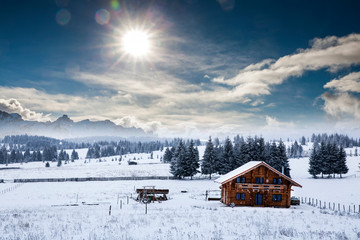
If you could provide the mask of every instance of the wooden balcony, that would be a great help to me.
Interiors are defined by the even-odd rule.
[[[285,190],[286,192],[287,187],[286,185],[270,184],[265,184],[247,183],[236,183],[236,190],[252,189],[255,190]]]

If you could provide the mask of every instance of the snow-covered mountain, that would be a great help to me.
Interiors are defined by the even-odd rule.
[[[149,133],[145,133],[144,129],[136,128],[125,128],[110,121],[111,120],[99,121],[91,121],[87,119],[79,122],[75,122],[66,115],[64,115],[53,122],[40,122],[23,120],[19,114],[14,113],[10,114],[0,110],[0,137],[3,137],[7,135],[21,135],[19,134],[38,135],[52,137],[60,139],[67,138],[92,137],[93,136],[113,136],[125,138],[134,137],[148,137],[153,135]]]

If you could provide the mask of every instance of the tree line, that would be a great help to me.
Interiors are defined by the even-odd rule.
[[[326,175],[335,177],[335,174],[339,174],[340,177],[348,172],[348,168],[346,162],[346,153],[342,145],[339,146],[335,143],[329,143],[331,142],[325,143],[323,140],[320,145],[316,142],[314,143],[311,154],[309,160],[309,167],[308,171],[315,179],[320,173],[322,178],[324,174]]]
[[[234,143],[227,137],[223,145],[219,143],[218,139],[213,142],[212,138],[209,137],[201,163],[201,174],[208,175],[211,180],[212,174],[225,174],[237,168],[250,161],[264,161],[279,171],[284,170],[284,174],[290,177],[290,169],[287,156],[286,155],[286,148],[282,140],[278,143],[274,142],[265,142],[263,138],[254,137],[256,138],[248,137],[246,140],[238,135],[234,139]],[[193,146],[192,142],[187,148],[181,140],[177,147],[167,148],[165,151],[163,159],[164,162],[170,162],[170,172],[176,177],[191,177],[199,172],[198,153],[197,149],[194,150],[197,155],[196,157],[192,157],[193,151]]]
[[[31,162],[36,162],[65,161],[66,164],[69,160],[73,161],[79,159],[78,153],[73,149],[70,157],[62,148],[58,154],[57,146],[52,146],[50,147],[45,147],[42,153],[40,150],[32,151],[28,149],[23,153],[19,150],[14,150],[8,151],[4,148],[0,149],[0,164],[24,163]]]

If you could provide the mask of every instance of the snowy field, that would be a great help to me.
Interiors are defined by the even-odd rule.
[[[169,172],[169,164],[164,164],[159,161],[163,153],[159,151],[153,151],[153,159],[150,158],[150,154],[143,153],[139,154],[127,154],[122,157],[122,161],[119,163],[119,156],[105,157],[98,159],[85,159],[87,149],[79,149],[78,151],[80,159],[62,165],[61,167],[57,167],[57,162],[50,162],[50,167],[45,169],[45,163],[41,162],[33,162],[20,164],[20,163],[7,165],[10,167],[18,167],[21,169],[0,170],[0,179],[4,179],[10,181],[14,179],[25,178],[23,179],[36,178],[70,178],[79,177],[77,178],[86,177],[127,177],[150,176],[172,176]],[[128,160],[137,162],[137,165],[128,165]],[[72,150],[67,150],[67,152],[70,156]]]
[[[0,239],[169,239],[360,239],[360,214],[339,212],[326,209],[321,209],[304,204],[288,209],[241,207],[230,208],[218,202],[205,202],[205,190],[218,190],[218,185],[211,180],[150,180],[145,181],[81,182],[39,183],[18,184],[7,182],[0,184],[0,189],[12,189],[0,196]],[[161,152],[154,152],[154,159],[149,159],[149,154],[128,155],[121,165],[110,157],[101,162],[94,159],[85,164],[84,159],[58,168],[54,165],[47,170],[42,163],[38,166],[34,163],[23,164],[19,170],[0,170],[0,178],[6,179],[23,178],[58,177],[79,174],[83,176],[113,176],[119,174],[129,175],[131,169],[139,176],[145,174],[168,175],[169,164],[159,164]],[[295,188],[292,195],[315,198],[322,201],[339,203],[358,207],[360,203],[360,174],[358,166],[360,157],[348,157],[347,161],[350,171],[343,178],[327,179],[314,179],[307,173],[308,165],[308,158],[290,159],[291,175],[294,180],[303,185],[303,189]],[[145,214],[145,205],[134,201],[135,194],[134,189],[150,185],[170,190],[168,201],[148,204],[147,214]],[[135,158],[139,165],[127,166],[127,160]],[[109,206],[113,209],[109,216]],[[78,206],[63,206],[75,204]]]

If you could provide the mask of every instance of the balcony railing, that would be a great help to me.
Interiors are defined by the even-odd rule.
[[[236,188],[237,190],[244,189],[250,189],[267,190],[286,190],[287,186],[286,185],[270,184],[265,184],[247,183],[236,183]]]

